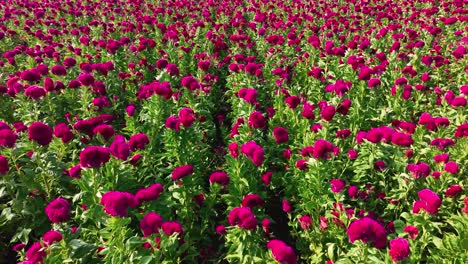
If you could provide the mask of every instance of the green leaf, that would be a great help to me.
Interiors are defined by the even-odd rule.
[[[94,254],[96,252],[97,248],[94,244],[90,244],[78,239],[72,239],[69,244],[71,248],[71,257],[76,258],[82,258],[86,256]]]

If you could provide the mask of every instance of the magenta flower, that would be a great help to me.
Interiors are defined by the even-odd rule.
[[[58,242],[62,240],[62,235],[59,231],[53,230],[51,230],[47,232],[43,235],[43,241],[46,247],[47,246],[48,246],[55,242]]]
[[[228,185],[230,181],[228,174],[222,171],[215,171],[217,172],[213,172],[209,177],[209,180],[211,184],[216,183],[220,184],[224,186]]]
[[[242,207],[248,207],[252,209],[253,208],[257,206],[263,206],[264,204],[264,200],[257,194],[248,194],[246,195],[245,195],[241,203],[242,205]]]
[[[402,238],[391,239],[390,244],[389,253],[393,261],[396,262],[402,261],[406,259],[409,256],[410,252],[410,248],[409,244],[407,240],[403,238]]]
[[[273,130],[273,134],[276,142],[279,144],[287,143],[289,139],[289,135],[287,130],[285,128],[281,127],[275,127]]]
[[[101,197],[100,204],[104,206],[104,211],[108,214],[112,216],[118,216],[123,217],[127,215],[128,208],[134,208],[137,206],[137,202],[135,198],[132,194],[125,192],[114,191],[110,191],[106,193]]]
[[[295,264],[296,262],[296,255],[293,248],[289,246],[281,240],[273,239],[274,240],[270,240],[267,244],[267,248],[269,248],[275,260],[283,264]]]
[[[157,200],[164,189],[162,184],[156,183],[157,184],[153,184],[147,188],[138,190],[135,195],[135,199],[136,199],[138,205],[140,205],[144,202],[152,201]]]
[[[230,211],[228,218],[228,222],[233,226],[238,226],[244,229],[255,230],[258,222],[253,213],[249,207],[236,207]]]
[[[331,189],[334,193],[338,193],[342,191],[346,185],[346,184],[343,180],[339,179],[333,179],[331,180],[330,181],[331,185]]]
[[[45,124],[41,122],[35,122],[30,125],[28,129],[28,133],[29,139],[35,141],[40,145],[44,146],[49,144],[51,142],[53,133],[52,129],[46,124]]]
[[[194,169],[192,165],[184,165],[175,168],[172,173],[172,181],[176,181],[184,177],[194,173]]]
[[[387,235],[384,227],[374,220],[370,218],[366,217],[365,218],[353,221],[348,228],[347,232],[351,243],[357,240],[360,240],[365,243],[371,242],[374,247],[381,249],[385,247],[387,242]]]
[[[141,220],[140,223],[140,227],[143,231],[144,237],[146,237],[152,234],[158,234],[161,227],[163,223],[163,221],[162,217],[158,214],[154,212],[150,212],[144,216]]]
[[[68,201],[62,198],[57,198],[52,201],[46,206],[45,211],[50,221],[53,223],[65,222],[69,219],[70,211],[70,205]]]
[[[97,146],[89,146],[80,152],[80,165],[85,168],[97,168],[108,162],[110,158],[110,152],[109,148],[105,147]]]

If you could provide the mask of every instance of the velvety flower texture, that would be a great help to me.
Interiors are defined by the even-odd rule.
[[[309,229],[310,228],[312,224],[312,220],[310,216],[308,215],[304,215],[302,216],[298,219],[298,220],[302,229],[305,230]]]
[[[53,230],[51,230],[47,232],[43,235],[43,241],[46,246],[48,246],[55,242],[58,242],[62,240],[62,235],[59,231]]]
[[[53,133],[54,131],[54,136],[61,139],[63,143],[67,143],[73,138],[73,134],[67,124],[63,123],[58,123],[54,128]]]
[[[348,228],[347,233],[351,243],[357,240],[360,240],[364,243],[371,242],[374,247],[381,249],[385,247],[387,242],[387,236],[385,228],[377,222],[370,218],[366,217],[361,219],[353,221]]]
[[[389,254],[394,262],[397,262],[405,260],[409,255],[410,253],[410,248],[409,244],[407,240],[403,238],[395,238],[397,239],[392,239],[389,244],[390,244]]]
[[[44,146],[49,144],[51,142],[52,138],[53,131],[52,130],[48,125],[41,122],[35,122],[30,125],[28,129],[28,133],[29,139],[35,141],[40,145]]]
[[[280,144],[287,143],[289,139],[289,135],[287,130],[285,128],[281,127],[276,127],[273,129],[273,133],[276,143]]]
[[[127,160],[130,154],[130,147],[128,143],[126,142],[124,137],[120,135],[116,135],[115,139],[111,144],[109,148],[110,149],[110,153],[116,158],[122,160]]]
[[[147,135],[142,133],[138,133],[140,134],[136,134],[130,137],[129,142],[130,149],[135,152],[138,148],[139,149],[143,150],[148,143],[149,145],[149,139]]]
[[[162,184],[156,183],[157,184],[153,184],[147,188],[138,190],[135,195],[135,199],[136,199],[138,205],[140,205],[144,202],[150,201],[157,200],[164,189]]]
[[[4,175],[9,171],[9,167],[8,160],[7,158],[1,155],[0,156],[0,175]]]
[[[220,171],[216,171],[218,172],[214,172],[210,175],[209,180],[211,184],[216,183],[220,184],[224,186],[228,185],[230,181],[229,177],[227,173]]]
[[[31,246],[26,252],[26,259],[32,263],[42,263],[43,260],[47,253],[45,252],[47,251],[41,250],[42,246],[40,242],[36,242],[31,245]]]
[[[438,210],[442,203],[441,200],[438,195],[429,189],[424,189],[418,192],[418,196],[421,200],[416,201],[413,206],[413,213],[417,214],[422,209],[423,209],[430,214],[434,214],[438,212]]]
[[[258,145],[255,141],[249,141],[241,146],[241,152],[246,156],[251,159],[254,165],[258,167],[259,166],[261,166],[264,160],[264,151],[262,147]]]
[[[154,233],[158,233],[163,223],[163,221],[162,217],[158,214],[154,212],[150,212],[143,217],[140,222],[140,227],[143,231],[144,237],[146,237]]]
[[[339,179],[333,179],[331,180],[330,181],[331,185],[331,189],[334,193],[338,193],[342,191],[346,185],[346,184],[343,180]]]
[[[9,128],[0,129],[0,146],[9,148],[13,148],[18,138],[17,134],[8,127]]]
[[[107,147],[95,146],[89,146],[80,152],[80,165],[85,168],[96,168],[100,167],[105,163],[109,161],[110,157],[110,151]]]
[[[245,195],[241,203],[242,205],[242,207],[246,207],[253,208],[257,206],[263,206],[264,204],[264,200],[257,194],[249,194]]]
[[[269,248],[270,249],[275,260],[283,264],[295,264],[296,262],[296,256],[293,248],[289,246],[281,240],[273,239],[274,240],[270,240],[267,244],[267,248]]]
[[[183,235],[183,230],[182,226],[179,222],[175,221],[166,221],[168,222],[164,222],[161,227],[164,233],[169,236],[176,233],[180,235]]]
[[[192,165],[184,165],[175,168],[172,173],[172,181],[176,181],[184,177],[194,173],[194,169]]]
[[[110,192],[105,193],[101,198],[100,204],[104,206],[104,211],[108,214],[112,216],[118,216],[123,217],[127,215],[127,208],[135,208],[137,204],[135,197],[131,194],[126,192],[112,191],[108,191]]]
[[[228,222],[233,226],[237,225],[238,226],[244,229],[255,230],[258,222],[253,213],[249,207],[236,207],[230,211],[228,218]]]
[[[70,209],[70,205],[68,201],[62,198],[57,198],[52,201],[46,206],[45,211],[50,221],[53,223],[65,222],[69,219]]]

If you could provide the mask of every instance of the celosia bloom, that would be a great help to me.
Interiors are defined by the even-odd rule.
[[[410,252],[410,248],[409,244],[407,240],[403,238],[395,238],[397,239],[392,239],[390,242],[390,246],[389,253],[393,261],[396,262],[402,261],[406,259],[409,256]]]
[[[302,229],[305,230],[309,229],[310,228],[312,224],[312,220],[310,216],[308,215],[304,215],[302,216],[298,219],[298,220]]]
[[[331,181],[330,179],[331,186],[331,190],[335,193],[337,193],[341,192],[346,185],[346,184],[343,180],[339,179],[332,179]]]
[[[51,142],[52,138],[53,131],[52,130],[48,125],[41,122],[34,122],[29,126],[28,131],[29,139],[37,142],[38,144],[43,146],[47,145]]]
[[[249,117],[248,124],[251,127],[258,128],[262,128],[266,126],[266,120],[263,114],[257,111],[253,111]]]
[[[67,124],[63,123],[58,123],[54,128],[53,132],[55,137],[59,138],[61,139],[63,143],[68,143],[73,137],[74,136]]]
[[[407,226],[402,230],[406,233],[408,233],[409,238],[413,240],[417,237],[419,232],[418,228],[414,226],[409,225]]]
[[[42,263],[43,260],[47,253],[45,250],[41,250],[42,248],[42,246],[40,242],[36,242],[31,245],[31,246],[26,252],[26,257],[27,261],[30,261],[30,263]]]
[[[224,186],[228,185],[230,181],[229,177],[227,173],[220,171],[216,171],[218,172],[214,172],[210,175],[209,180],[211,184],[216,183],[220,184]]]
[[[184,165],[175,168],[172,173],[172,181],[176,181],[182,178],[191,174],[193,174],[194,170],[193,166],[191,165]]]
[[[89,146],[80,152],[80,165],[85,168],[96,168],[100,167],[105,163],[109,161],[110,157],[110,151],[107,147],[95,146]]]
[[[122,160],[127,160],[130,154],[130,147],[128,143],[126,142],[124,137],[120,135],[116,135],[115,139],[111,144],[109,148],[110,149],[110,153],[116,158]]]
[[[108,214],[112,216],[118,216],[123,217],[127,215],[127,208],[134,208],[138,205],[135,198],[132,194],[125,192],[113,191],[109,191],[103,195],[101,199],[100,204],[104,206],[104,211]]]
[[[274,240],[270,240],[267,244],[267,248],[271,249],[272,254],[276,261],[283,264],[295,264],[296,262],[296,256],[293,248],[287,245],[287,244],[280,240],[272,239]]]
[[[249,194],[245,195],[241,203],[242,205],[242,207],[246,207],[253,208],[256,206],[263,206],[264,204],[264,200],[257,194]]]
[[[138,148],[139,149],[143,150],[148,143],[149,145],[149,139],[147,135],[142,133],[138,133],[140,134],[136,134],[130,137],[129,142],[130,149],[135,152]]]
[[[0,129],[0,146],[9,148],[13,148],[18,138],[17,134],[8,127],[9,128],[4,129]]]
[[[273,129],[273,133],[276,143],[280,144],[288,142],[289,138],[288,132],[285,128],[281,127],[276,127]]]
[[[228,218],[228,222],[233,226],[238,226],[244,229],[256,230],[255,229],[256,227],[258,222],[253,213],[249,207],[236,207],[230,211]]]
[[[5,175],[9,170],[8,159],[5,157],[1,155],[0,156],[0,175]]]
[[[58,242],[62,240],[62,235],[59,231],[53,230],[51,230],[47,232],[43,235],[43,241],[46,246],[48,246],[55,242]]]
[[[50,221],[53,223],[65,222],[69,219],[70,211],[70,205],[68,201],[62,198],[57,198],[52,201],[46,206],[45,211]]]
[[[413,206],[413,213],[419,213],[420,209],[423,209],[430,214],[434,214],[438,212],[439,207],[440,207],[442,202],[438,195],[429,189],[425,189],[418,192],[418,196],[421,200],[416,201]]]
[[[457,163],[452,161],[445,163],[445,165],[444,170],[449,173],[452,174],[457,174],[459,170],[459,167]]]
[[[162,227],[162,229],[165,234],[170,236],[171,235],[175,233],[178,233],[179,235],[183,235],[183,230],[182,226],[179,222],[175,221],[167,221],[169,222],[164,222],[161,227]]]
[[[381,249],[385,247],[387,242],[387,235],[384,227],[374,220],[366,216],[365,218],[353,221],[348,228],[347,232],[351,243],[357,240],[360,240],[365,243],[371,242],[374,247]]]
[[[163,223],[163,221],[162,217],[158,214],[154,212],[150,212],[143,217],[140,222],[140,227],[143,231],[144,237],[146,237],[154,233],[158,233]]]
[[[135,195],[135,199],[136,199],[138,205],[140,205],[144,202],[156,200],[158,199],[160,195],[163,191],[163,185],[158,183],[154,184],[153,184],[147,188],[138,190]]]
[[[262,147],[258,145],[253,141],[249,141],[241,146],[241,152],[246,156],[251,159],[255,166],[261,166],[264,160],[264,151]]]

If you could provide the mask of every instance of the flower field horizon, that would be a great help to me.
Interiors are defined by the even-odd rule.
[[[74,263],[342,263],[468,263],[468,199],[466,190],[468,170],[468,4],[462,0],[353,1],[257,0],[149,0],[58,0],[8,0],[0,2],[0,159],[0,263]]]

